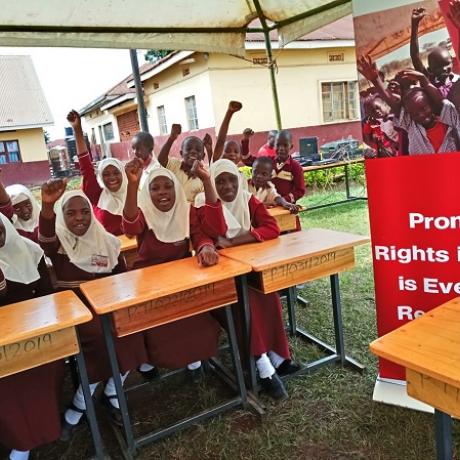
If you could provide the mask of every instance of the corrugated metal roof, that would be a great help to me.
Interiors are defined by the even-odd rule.
[[[54,123],[51,112],[46,100],[30,56],[18,56],[11,55],[7,56],[0,56],[0,131],[24,128],[48,126]]]

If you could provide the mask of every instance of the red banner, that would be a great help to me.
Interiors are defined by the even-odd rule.
[[[373,252],[378,334],[383,335],[412,319],[460,294],[460,184],[457,177],[460,166],[460,154],[424,155],[372,160],[365,161],[368,185],[369,207]],[[382,360],[380,367],[380,376],[384,378],[405,379],[403,370],[392,363]]]

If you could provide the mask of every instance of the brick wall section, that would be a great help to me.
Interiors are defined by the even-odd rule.
[[[140,130],[139,122],[138,118],[137,109],[132,111],[128,112],[121,115],[117,116],[117,121],[120,137],[121,142],[130,141],[134,134]]]
[[[50,173],[49,164],[47,160],[43,161],[39,161],[22,163],[12,163],[1,165],[2,173],[2,183],[6,186],[18,183],[28,186],[38,185],[45,182],[51,178]]]
[[[361,141],[362,139],[361,124],[358,120],[354,122],[350,122],[289,129],[293,137],[293,152],[299,151],[299,138],[317,136],[319,146],[328,142],[339,140],[350,136]],[[215,128],[208,128],[190,132],[185,132],[180,136],[171,149],[171,155],[178,157],[180,154],[180,147],[184,138],[190,135],[196,136],[202,139],[206,133],[209,133],[213,139],[213,146],[215,143],[217,134]],[[125,161],[129,158],[130,152],[130,142],[123,142],[110,144],[112,155],[120,160]],[[266,143],[268,132],[257,132],[252,136],[250,147],[251,153],[257,153],[258,149]],[[154,150],[157,155],[162,145],[166,140],[168,136],[155,136],[155,146]],[[239,141],[242,135],[232,135],[227,138]]]

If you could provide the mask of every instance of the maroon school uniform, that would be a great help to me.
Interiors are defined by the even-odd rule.
[[[269,351],[274,351],[285,359],[290,359],[289,346],[285,332],[280,299],[278,293],[264,294],[254,289],[248,288],[251,317],[251,338],[250,349],[252,356],[258,356]],[[259,242],[272,239],[279,237],[279,230],[276,220],[269,215],[264,205],[253,196],[248,202],[251,220],[251,228],[250,232]],[[205,206],[198,209],[199,218],[202,223],[202,229],[215,240],[219,236],[225,236],[227,228],[223,215],[218,219],[210,220],[204,212]],[[244,321],[242,310],[237,308],[235,318],[239,338],[241,341]]]
[[[0,379],[0,443],[8,448],[23,451],[31,450],[44,444],[50,443],[59,438],[61,430],[59,404],[64,374],[64,364],[62,360],[33,368],[29,370]],[[49,294],[53,292],[43,257],[38,266],[38,270],[41,278],[35,282],[27,284],[5,280],[4,276],[0,269],[0,307],[6,305]]]
[[[305,195],[306,189],[303,170],[302,166],[295,160],[290,157],[280,168],[275,159],[273,161],[273,171],[271,180],[275,186],[278,192],[284,199],[290,203],[295,203]]]
[[[91,202],[96,219],[101,223],[107,232],[117,236],[124,234],[121,228],[122,220],[122,216],[113,214],[106,210],[101,209],[97,206],[103,189],[99,185],[89,153],[87,152],[79,156],[79,162],[81,174],[83,178],[82,183],[82,190]]]
[[[195,316],[144,331],[145,342],[149,357],[148,361],[156,366],[171,369],[181,368],[192,362],[204,360],[216,355],[220,328],[210,313],[204,313]],[[123,218],[123,229],[127,234],[136,235],[138,243],[138,260],[134,263],[134,268],[144,267],[184,258],[190,256],[188,239],[175,243],[168,243],[160,242],[148,227],[140,208],[135,221],[129,221]],[[195,208],[190,206],[190,234],[194,249],[198,252],[205,244],[213,244],[211,239],[202,233]],[[219,218],[221,212],[220,205],[215,206],[207,206],[208,219]],[[161,266],[157,268],[161,270]]]
[[[107,379],[112,376],[99,317],[88,303],[80,291],[78,286],[83,282],[110,275],[108,274],[95,274],[84,271],[73,264],[63,250],[55,233],[55,219],[46,219],[40,213],[39,224],[39,242],[45,253],[52,261],[56,278],[55,283],[58,290],[72,289],[93,313],[93,319],[89,322],[78,326],[83,351],[85,359],[90,383],[96,383]],[[134,334],[121,338],[115,338],[115,343],[120,371],[124,373],[147,361],[146,355],[141,334]],[[120,256],[118,265],[114,269],[111,274],[121,273],[126,270],[124,259]]]
[[[5,216],[13,223],[14,209],[10,199],[8,202],[0,206],[0,212]],[[38,225],[33,232],[29,232],[22,229],[16,229],[20,235],[31,240],[38,244]]]

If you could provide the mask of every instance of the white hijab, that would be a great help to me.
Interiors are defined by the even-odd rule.
[[[5,242],[4,246],[0,248],[0,267],[4,275],[7,280],[24,284],[29,284],[39,279],[40,275],[38,271],[38,265],[44,253],[42,249],[35,243],[27,238],[21,237],[8,219],[4,215],[0,213],[0,218],[5,228]]]
[[[108,233],[97,220],[94,215],[91,204],[85,194],[81,190],[67,191],[56,204],[56,234],[62,247],[72,263],[82,270],[91,273],[110,273],[118,263],[118,259],[120,252],[121,243],[118,238]],[[69,230],[65,223],[63,209],[66,202],[70,199],[78,196],[84,198],[88,203],[91,214],[91,223],[86,233],[82,236],[77,236]]]
[[[33,232],[38,225],[39,216],[40,212],[40,207],[37,201],[29,189],[23,185],[19,184],[14,184],[6,187],[6,191],[10,197],[13,206],[26,200],[30,200],[32,207],[32,214],[30,219],[26,221],[21,219],[14,213],[13,220],[13,224],[15,228],[29,232]]]
[[[183,188],[172,171],[162,167],[158,167],[151,170],[144,183],[138,196],[139,204],[139,208],[141,209],[148,227],[155,235],[158,240],[165,243],[172,243],[182,241],[190,236],[190,205],[187,200]],[[161,176],[166,177],[174,182],[175,196],[175,202],[172,208],[166,212],[160,211],[152,202],[149,188],[151,183],[155,178]]]
[[[222,173],[230,173],[238,178],[238,191],[236,197],[232,202],[228,202],[221,200],[224,216],[227,226],[226,238],[231,238],[245,234],[249,232],[251,228],[251,219],[249,209],[249,201],[252,195],[246,190],[244,190],[242,182],[243,180],[236,165],[228,159],[219,159],[211,165],[210,170],[211,180],[216,190],[215,182],[216,178]],[[205,198],[204,193],[200,193],[195,200],[195,207],[202,207],[205,203]]]
[[[101,209],[105,210],[115,215],[122,215],[126,197],[127,189],[127,179],[123,164],[122,162],[114,158],[108,158],[99,162],[97,172],[97,181],[102,190],[97,206]],[[104,184],[102,176],[103,170],[110,165],[114,166],[121,172],[122,178],[122,182],[119,190],[115,192],[111,192]]]

